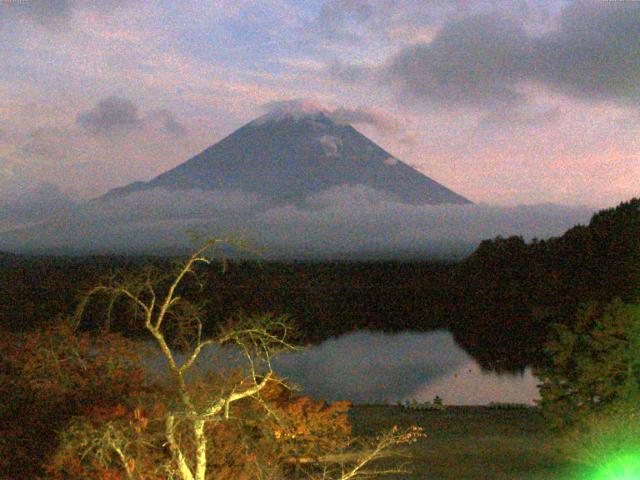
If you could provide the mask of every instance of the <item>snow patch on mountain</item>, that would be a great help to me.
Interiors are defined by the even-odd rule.
[[[329,157],[338,157],[340,148],[342,144],[342,140],[337,137],[329,135],[325,135],[320,138],[320,142],[323,148],[324,153]]]

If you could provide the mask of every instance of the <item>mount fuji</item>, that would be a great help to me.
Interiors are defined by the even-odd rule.
[[[254,120],[189,160],[147,182],[136,182],[110,191],[100,198],[109,199],[147,190],[160,189],[172,191],[189,190],[231,190],[260,195],[278,204],[297,203],[312,195],[341,186],[362,186],[376,190],[396,202],[416,205],[467,204],[471,202],[396,158],[349,125],[334,119],[329,111],[301,104],[293,108],[276,110]]]
[[[301,104],[290,104],[257,118],[189,160],[148,181],[130,183],[87,202],[79,202],[53,213],[43,211],[41,216],[28,223],[0,232],[0,251],[49,254],[138,253],[170,254],[191,251],[193,233],[230,239],[239,236],[272,258],[292,259],[323,258],[390,258],[412,256],[458,256],[469,253],[479,240],[511,232],[522,233],[522,219],[535,224],[527,212],[504,210],[475,204],[404,163],[367,138],[346,122],[348,116],[339,110],[329,111]],[[535,237],[543,237],[545,232],[534,231]]]

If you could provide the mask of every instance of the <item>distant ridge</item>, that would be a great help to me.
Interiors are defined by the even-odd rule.
[[[266,197],[278,203],[303,200],[312,195],[339,186],[363,185],[381,192],[392,200],[410,204],[468,204],[473,203],[399,160],[367,138],[351,126],[336,122],[323,110],[303,108],[296,111],[288,110],[269,113],[245,125],[222,140],[189,160],[147,182],[136,182],[110,191],[101,198],[108,199],[136,192],[158,188],[172,191],[193,189],[212,190],[237,190]]]

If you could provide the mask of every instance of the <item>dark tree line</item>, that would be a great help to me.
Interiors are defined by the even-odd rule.
[[[207,281],[201,286],[193,284],[187,290],[207,299],[207,314],[211,325],[240,313],[249,314],[269,312],[290,317],[297,327],[299,340],[303,343],[315,342],[356,329],[365,328],[380,330],[427,330],[446,327],[452,265],[426,262],[293,262],[229,262],[225,268],[219,263],[210,265],[204,274]],[[158,271],[169,270],[173,260],[164,258],[88,257],[58,257],[40,258],[23,257],[5,260],[0,266],[0,283],[7,294],[0,298],[0,324],[13,330],[24,330],[45,324],[60,312],[71,312],[81,292],[116,270],[132,272],[145,262]],[[113,311],[112,326],[126,330],[130,328],[126,320],[128,313],[124,305],[115,304]],[[102,311],[98,305],[96,312]]]
[[[587,302],[609,303],[614,297],[630,303],[637,298],[640,291],[640,199],[633,199],[614,208],[603,210],[595,214],[588,225],[574,227],[561,236],[547,240],[535,240],[528,244],[520,237],[500,238],[483,241],[472,255],[457,267],[453,281],[458,298],[455,314],[450,326],[458,341],[475,355],[485,367],[515,369],[544,361],[542,347],[552,324],[573,322],[579,306]]]

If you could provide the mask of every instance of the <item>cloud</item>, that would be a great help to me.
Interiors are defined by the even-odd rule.
[[[3,2],[0,6],[0,20],[4,18],[19,17],[25,18],[48,28],[56,29],[68,22],[72,15],[73,10],[76,4],[75,0],[33,0],[31,1],[25,1]]]
[[[353,28],[359,24],[371,18],[374,13],[374,8],[368,0],[330,0],[322,5],[316,21],[315,28],[321,36],[332,39],[341,40],[355,40],[359,37],[353,33]]]
[[[56,185],[49,183],[42,183],[37,185],[15,191],[11,196],[0,197],[0,231],[7,230],[32,223],[44,221],[53,216],[65,213],[70,214],[77,204]]]
[[[559,20],[559,28],[536,42],[535,58],[529,76],[561,91],[584,98],[615,99],[634,102],[636,107],[640,105],[640,2],[595,2],[577,1],[562,10]]]
[[[498,236],[522,235],[527,239],[559,235],[575,224],[588,222],[593,209],[547,205],[508,207],[496,207],[484,205],[408,205],[394,202],[378,191],[362,186],[341,186],[308,197],[304,204],[275,205],[269,199],[234,191],[167,191],[159,189],[144,191],[103,202],[93,202],[70,216],[57,218],[41,230],[26,230],[0,236],[0,250],[44,251],[61,249],[67,252],[139,252],[168,251],[189,248],[187,232],[195,228],[207,235],[220,236],[243,236],[269,258],[344,258],[412,256],[460,257],[470,253],[481,240]]]
[[[331,0],[323,4],[313,23],[313,29],[326,41],[338,42],[342,46],[350,47],[354,44],[374,43],[378,44],[402,42],[406,44],[432,37],[436,29],[445,22],[460,20],[466,17],[500,11],[507,16],[519,19],[529,25],[542,23],[548,19],[550,7],[541,2],[502,0],[477,0],[473,2],[461,2],[457,0],[440,0],[436,2],[426,2],[422,0]]]
[[[400,121],[387,113],[380,110],[364,107],[351,108],[347,107],[341,107],[334,109],[330,109],[319,102],[306,99],[292,99],[268,102],[261,107],[267,114],[260,121],[271,118],[284,117],[300,117],[320,115],[325,115],[338,124],[344,124],[369,125],[384,133],[396,133],[400,128]]]
[[[18,186],[16,180],[16,171],[19,167],[16,162],[4,156],[0,156],[0,203],[5,202],[14,195]]]
[[[327,157],[338,157],[340,149],[342,145],[341,139],[337,137],[329,135],[323,135],[320,139],[320,143],[322,146],[324,152]]]
[[[235,190],[213,190],[209,191],[197,189],[174,192],[161,189],[152,189],[135,192],[122,197],[115,197],[107,200],[93,201],[87,210],[91,215],[119,222],[138,222],[153,221],[177,218],[208,218],[215,214],[232,213],[236,215],[247,215],[251,209],[255,209],[267,201],[256,194],[250,194]]]
[[[148,114],[145,118],[145,122],[154,123],[159,122],[161,130],[178,138],[185,136],[187,133],[187,128],[180,122],[172,111],[166,109],[162,109]]]
[[[167,109],[151,110],[141,117],[138,107],[130,100],[116,96],[111,96],[102,100],[93,108],[87,111],[79,113],[76,118],[76,123],[82,128],[96,136],[110,136],[124,134],[146,126],[154,127],[163,132],[179,138],[187,134],[187,128],[181,123],[173,112]]]
[[[391,116],[378,110],[362,107],[354,108],[348,108],[342,107],[330,112],[329,117],[339,124],[353,124],[370,125],[382,132],[393,133],[397,132],[400,127],[399,122]]]
[[[614,100],[621,104],[637,107],[640,103],[640,9],[640,2],[588,2],[576,1],[562,8],[555,27],[532,33],[525,23],[526,16],[490,11],[446,21],[431,40],[414,43],[399,50],[378,68],[335,61],[327,67],[333,77],[348,83],[370,82],[390,86],[400,100],[409,103],[417,101],[445,108],[471,108],[493,110],[521,106],[530,99],[527,88],[533,85],[584,100]]]
[[[550,107],[534,109],[530,108],[507,108],[492,111],[482,116],[478,124],[479,128],[490,129],[497,127],[537,127],[556,123],[562,116],[562,111],[560,107]]]
[[[446,24],[432,42],[414,45],[404,49],[392,58],[384,76],[404,98],[416,98],[442,106],[495,107],[499,105],[510,105],[523,101],[523,95],[515,88],[517,83],[524,78],[526,67],[521,60],[528,57],[529,43],[524,27],[513,19],[491,15],[481,15]]]
[[[144,128],[126,138],[78,134],[91,131],[76,123],[73,153],[55,152],[48,164],[56,170],[55,178],[39,159],[29,160],[27,150],[45,152],[35,137],[21,158],[24,172],[34,183],[47,179],[68,186],[79,184],[87,196],[134,180],[149,179],[217,141],[249,120],[257,103],[286,96],[312,96],[340,107],[375,106],[408,122],[415,133],[383,138],[372,126],[361,130],[406,162],[478,199],[506,202],[549,200],[571,202],[620,200],[634,190],[629,175],[616,176],[602,167],[603,174],[594,176],[592,166],[613,160],[633,170],[635,159],[633,124],[623,136],[608,129],[612,116],[626,113],[594,101],[610,99],[633,104],[636,56],[633,51],[637,6],[607,2],[575,3],[557,16],[565,2],[510,1],[428,2],[421,0],[371,0],[367,2],[321,2],[317,7],[294,5],[283,10],[280,3],[270,3],[257,13],[254,1],[219,9],[199,0],[178,10],[163,2],[143,10],[115,9],[110,17],[103,16],[95,0],[68,0],[59,10],[72,19],[66,30],[55,35],[31,24],[35,17],[1,25],[2,41],[8,49],[0,68],[5,74],[0,86],[5,131],[20,136],[20,142],[5,139],[0,146],[0,155],[14,160],[28,131],[38,126],[64,128],[81,112],[92,110],[100,100],[116,92],[134,102]],[[444,41],[447,28],[471,29],[471,18],[487,18],[498,24],[507,23],[524,30],[524,53],[514,61],[509,43],[492,56],[507,63],[509,75],[485,80],[486,69],[478,73],[478,89],[488,88],[490,93],[474,92],[473,80],[455,86],[452,104],[432,68],[438,45],[456,46],[453,40]],[[431,89],[415,88],[418,96],[409,93],[400,75],[389,82],[391,61],[412,46],[430,47],[423,69],[415,73],[414,83],[431,82]],[[338,29],[358,36],[353,43],[321,42],[316,31],[306,35],[317,11],[330,4],[347,11],[323,14]],[[347,89],[315,71],[281,67],[281,58],[321,63],[353,82]],[[486,46],[473,40],[467,49],[452,50],[471,73],[477,62],[464,63],[468,49],[472,61],[474,52]],[[561,122],[546,121],[531,104],[544,104],[551,117],[553,104],[561,105]],[[491,126],[523,134],[525,124],[537,127],[516,139],[490,135]],[[531,7],[548,9],[552,19],[529,18]],[[170,107],[178,126],[150,109]],[[449,112],[449,107],[482,108],[479,112]],[[70,170],[67,163],[77,155],[83,169]],[[25,2],[53,9],[56,2]],[[0,1],[0,17],[13,8]],[[188,137],[175,142],[184,133],[179,125],[190,127]],[[256,59],[249,70],[245,53]],[[391,91],[407,102],[399,106]],[[506,11],[511,3],[522,11]],[[211,44],[220,46],[212,56]],[[55,10],[43,14],[55,18]],[[474,137],[485,136],[485,144]],[[518,60],[522,68],[511,67]],[[444,108],[431,108],[435,102]]]
[[[271,117],[276,116],[302,116],[323,114],[327,113],[327,109],[318,102],[312,100],[296,98],[297,99],[291,99],[271,101],[266,103],[261,106],[262,110],[266,112],[266,115]]]
[[[130,100],[116,96],[111,96],[102,100],[91,110],[78,114],[76,121],[79,125],[91,133],[98,136],[120,134],[133,130],[140,126],[141,122],[138,112],[137,106]]]
[[[126,4],[130,0],[15,0],[13,1],[5,1],[0,3],[0,22],[7,20],[25,19],[29,21],[42,26],[51,31],[61,31],[63,27],[67,26],[77,12],[84,9],[103,15],[108,15],[116,8]]]
[[[0,139],[0,157],[5,159],[0,170],[0,195],[14,184],[19,183],[26,185],[38,184],[44,181],[56,183],[66,190],[71,190],[89,198],[94,197],[115,186],[150,177],[175,165],[175,159],[184,157],[186,151],[201,150],[207,134],[206,126],[198,124],[202,134],[200,139],[181,122],[182,118],[166,108],[143,110],[127,100],[122,115],[114,115],[113,103],[93,101],[87,104],[71,101],[69,106],[52,95],[49,103],[29,99],[35,114],[29,116],[29,105],[25,105],[16,113],[6,109],[7,117],[13,121],[5,131],[7,135],[4,140]],[[36,105],[43,106],[54,114],[48,114],[39,112]]]
[[[329,65],[327,69],[330,76],[348,84],[359,84],[366,83],[377,76],[379,70],[375,66],[365,65],[350,64],[334,59]]]
[[[40,127],[29,132],[26,136],[25,140],[20,149],[23,156],[27,158],[44,160],[47,162],[65,162],[70,158],[74,156],[74,148],[72,140],[72,132],[62,128],[48,127]]]
[[[87,111],[79,113],[76,117],[76,123],[82,128],[96,136],[109,136],[123,134],[148,125],[176,137],[182,137],[187,134],[187,128],[182,124],[171,110],[166,109],[152,110],[142,117],[139,112],[138,107],[130,100],[116,96],[110,96],[101,101],[93,108]]]

